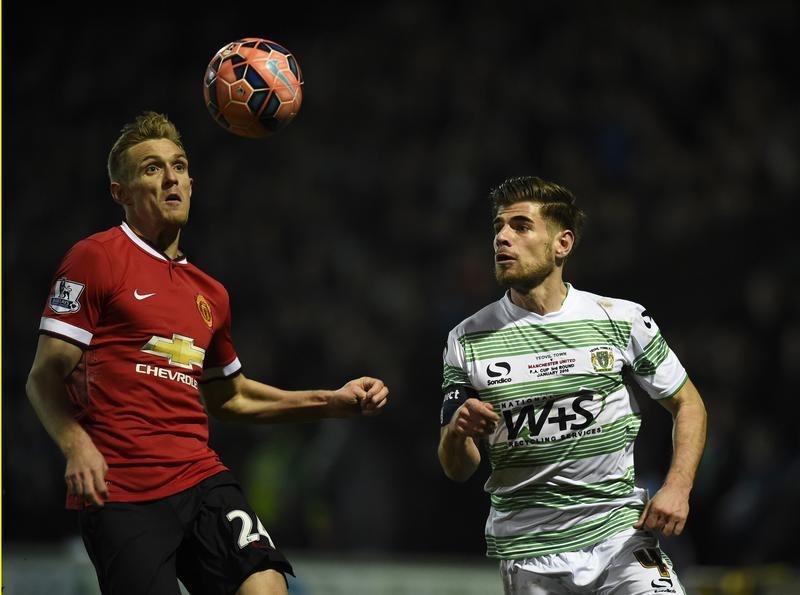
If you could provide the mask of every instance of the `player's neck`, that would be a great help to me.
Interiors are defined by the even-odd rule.
[[[172,260],[178,259],[182,254],[179,247],[181,228],[162,228],[149,230],[145,229],[140,225],[133,224],[128,220],[128,225],[134,233],[146,242]]]
[[[522,291],[511,287],[510,296],[512,301],[515,305],[540,315],[544,315],[550,313],[560,310],[567,296],[569,288],[560,277],[549,278],[535,286],[524,291]]]
[[[175,260],[182,256],[182,254],[179,247],[180,231],[178,231],[175,236],[173,241],[168,242],[167,246],[160,248],[164,254],[172,260]],[[165,243],[163,242],[159,242],[158,245],[161,246]]]

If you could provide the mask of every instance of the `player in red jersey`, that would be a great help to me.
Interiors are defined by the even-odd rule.
[[[286,391],[245,377],[232,341],[229,296],[223,285],[187,261],[179,247],[180,233],[188,218],[192,188],[187,156],[176,126],[162,114],[147,111],[125,126],[107,158],[111,195],[126,213],[123,224],[80,240],[67,253],[57,271],[41,318],[39,342],[26,387],[28,396],[41,422],[66,457],[67,508],[78,510],[82,536],[103,592],[118,595],[177,595],[179,578],[192,594],[287,594],[285,574],[294,572],[252,510],[237,481],[208,443],[208,413],[220,419],[266,423],[377,414],[387,403],[388,389],[381,380],[367,376],[352,380],[337,390]]]

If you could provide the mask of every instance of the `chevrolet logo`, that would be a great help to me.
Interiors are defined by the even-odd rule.
[[[143,352],[167,358],[170,364],[183,368],[192,369],[193,364],[201,368],[204,360],[205,350],[194,346],[194,339],[173,333],[172,339],[154,336],[145,344],[142,350]]]

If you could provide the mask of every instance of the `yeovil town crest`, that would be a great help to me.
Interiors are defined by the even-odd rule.
[[[590,350],[591,361],[593,369],[597,372],[609,372],[613,370],[614,362],[614,355],[612,350],[607,347],[597,347]]]

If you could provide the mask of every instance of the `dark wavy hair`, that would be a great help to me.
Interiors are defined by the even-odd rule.
[[[587,215],[575,205],[575,196],[567,189],[555,183],[547,181],[535,176],[520,176],[507,179],[498,186],[492,189],[489,194],[492,207],[492,218],[496,217],[499,209],[520,202],[530,201],[541,205],[540,209],[543,217],[562,228],[571,230],[575,238],[575,246],[579,242]]]

